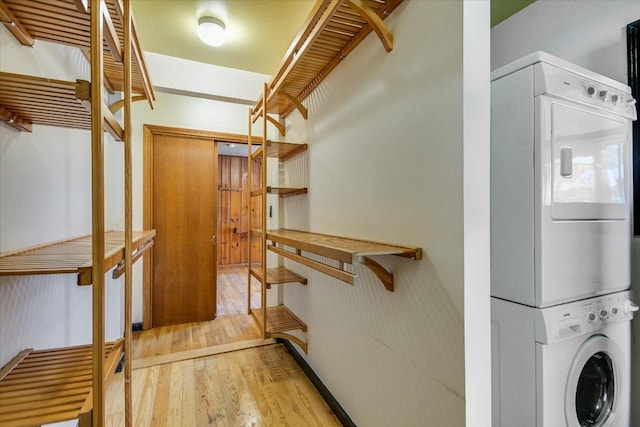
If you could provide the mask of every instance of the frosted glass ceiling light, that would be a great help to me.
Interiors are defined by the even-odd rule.
[[[197,32],[200,39],[206,44],[212,46],[222,46],[226,40],[225,25],[220,19],[209,16],[204,16],[199,18]]]

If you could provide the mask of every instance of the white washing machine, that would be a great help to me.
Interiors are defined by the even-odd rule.
[[[492,377],[493,427],[630,427],[630,323],[638,306],[632,302],[630,290],[546,308],[536,308],[492,297]]]
[[[635,102],[627,86],[542,52],[537,52],[492,72],[491,175],[491,244],[492,296],[536,307],[546,307],[630,288],[631,123],[636,117]]]

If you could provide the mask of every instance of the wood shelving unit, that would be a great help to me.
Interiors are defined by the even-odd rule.
[[[294,283],[296,282],[305,285],[307,284],[307,279],[283,267],[271,268],[267,268],[266,272],[267,274],[266,282],[263,276],[263,269],[251,267],[250,272],[256,279],[262,283],[265,283],[268,290],[272,285],[277,284]]]
[[[280,161],[286,161],[306,151],[308,146],[304,144],[283,143],[267,140],[267,115],[263,112],[263,135],[258,149],[254,152],[253,147],[251,110],[249,111],[248,134],[248,151],[249,161],[247,185],[252,198],[259,198],[260,219],[257,224],[253,223],[250,213],[248,224],[250,243],[256,239],[260,240],[261,256],[261,265],[255,266],[250,265],[248,277],[248,311],[257,321],[262,331],[263,338],[273,337],[286,339],[296,343],[306,353],[308,349],[305,342],[289,332],[296,330],[307,331],[307,325],[285,306],[267,307],[267,290],[273,285],[289,283],[300,283],[306,286],[307,280],[298,274],[281,266],[273,268],[268,267],[265,235],[267,224],[267,194],[278,194],[280,198],[307,194],[307,187],[287,188],[267,186],[267,158],[276,158]],[[251,307],[251,289],[252,277],[256,278],[260,283],[261,298],[260,307],[255,308]],[[260,180],[256,183],[252,182],[252,164],[255,159],[260,159]],[[252,244],[249,244],[248,260],[252,259],[251,248]],[[266,94],[266,83],[264,89]]]
[[[260,98],[251,112],[254,118],[261,116],[264,103],[268,113],[278,114],[283,119],[296,108],[306,120],[308,113],[302,102],[361,41],[373,31],[378,35],[386,51],[391,51],[393,47],[393,36],[383,21],[403,0],[318,0],[307,19],[302,29],[290,47],[268,85],[266,103]]]
[[[88,392],[79,412],[53,394],[36,404],[55,413],[66,413],[70,418],[79,417],[82,426],[102,427],[105,422],[105,356],[105,293],[104,272],[117,265],[113,274],[124,274],[124,324],[131,325],[132,264],[152,243],[153,231],[148,231],[134,239],[132,225],[132,196],[131,103],[145,99],[152,108],[155,96],[133,20],[130,0],[0,0],[0,20],[19,42],[26,46],[34,46],[37,39],[78,48],[90,64],[90,81],[78,80],[71,82],[5,73],[0,74],[0,121],[20,131],[31,132],[34,124],[91,129],[91,161],[92,201],[92,229],[90,242],[71,241],[3,255],[4,270],[14,274],[37,274],[41,272],[74,272],[79,274],[79,283],[92,283],[92,345],[86,348],[90,363],[85,371],[89,381]],[[114,245],[110,233],[105,233],[104,166],[104,133],[105,129],[124,144],[124,232]],[[130,328],[126,328],[123,346],[125,358],[125,425],[132,426],[131,395],[131,343]],[[26,389],[38,390],[37,385],[49,380],[47,369],[24,378]],[[38,424],[27,411],[19,411],[8,425],[31,425]],[[122,92],[122,98],[108,107],[104,102],[104,89],[110,92]],[[72,375],[61,375],[60,389],[69,390],[75,388]],[[112,116],[121,108],[123,112],[122,124]],[[72,349],[57,349],[55,354],[63,354]],[[68,362],[75,367],[74,357]]]
[[[362,264],[371,270],[381,281],[388,291],[393,291],[393,275],[378,263],[369,257],[383,255],[392,255],[417,260],[422,258],[422,248],[395,245],[301,231],[295,230],[281,229],[266,231],[267,239],[275,243],[294,248],[295,253],[273,245],[268,245],[270,250],[280,255],[329,275],[352,285],[358,284],[358,276],[344,270],[344,264]],[[338,262],[338,267],[332,266],[304,256],[302,251],[332,259]]]
[[[88,235],[82,237],[60,241],[8,253],[0,254],[0,276],[51,274],[78,274],[78,285],[90,285],[92,281],[92,236]],[[125,258],[124,241],[124,233],[120,231],[109,231],[105,235],[104,273],[121,264]],[[152,247],[155,230],[133,232],[132,253],[134,260],[139,259],[146,251]],[[114,273],[119,275],[120,269],[115,269]]]
[[[31,349],[24,350],[6,365],[0,372],[0,425],[7,427],[32,426],[78,419],[80,427],[87,427],[91,425],[92,394],[92,345],[79,346],[35,351]],[[105,344],[105,382],[108,383],[122,355],[122,338],[117,341]]]

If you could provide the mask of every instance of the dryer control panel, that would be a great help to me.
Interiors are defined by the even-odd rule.
[[[613,87],[579,74],[574,73],[551,64],[541,62],[534,65],[534,81],[535,96],[545,94],[574,101],[586,105],[618,114],[630,120],[635,120],[637,115],[636,110],[636,101],[630,93],[630,89],[627,87],[628,92]]]
[[[536,309],[535,318],[535,334],[536,342],[543,344],[548,344],[569,339],[585,334],[596,332],[607,325],[623,321],[631,321],[639,307],[633,301],[631,291],[625,291],[541,309]]]

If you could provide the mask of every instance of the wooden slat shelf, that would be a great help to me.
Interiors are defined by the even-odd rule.
[[[7,427],[31,426],[79,419],[81,427],[91,426],[92,395],[91,391],[93,382],[92,367],[92,345],[79,346],[35,351],[31,349],[23,351],[0,371],[0,425]],[[105,383],[109,380],[121,358],[122,352],[122,338],[114,342],[105,343]]]
[[[77,98],[76,95],[78,88],[87,82],[73,82],[0,72],[0,108],[8,112],[3,118],[0,114],[0,119],[21,130],[31,131],[18,125],[22,123],[44,125],[91,130],[91,116],[90,105],[86,102]],[[123,131],[105,106],[107,116],[105,120],[105,129],[111,133],[116,140],[122,140]]]
[[[0,10],[9,12],[11,20],[4,23],[22,44],[33,45],[33,39],[68,45],[80,48],[87,57],[90,46],[90,14],[82,9],[80,0],[0,0]],[[112,91],[123,91],[124,87],[122,58],[121,53],[123,42],[123,11],[119,0],[105,0],[108,11],[108,19],[112,25],[105,25],[105,48],[110,54],[104,55],[104,70],[105,86]],[[155,100],[155,95],[135,28],[132,24],[133,55],[132,72],[132,92],[146,98],[150,102]],[[120,49],[113,49],[118,44]],[[111,26],[114,32],[108,31]]]
[[[276,268],[267,268],[267,274],[266,285],[268,289],[273,284],[296,283],[307,284],[307,279],[290,270],[283,267],[278,267]],[[251,267],[250,271],[253,276],[262,283],[266,283],[263,277],[263,269],[260,267]]]
[[[78,273],[78,285],[90,285],[92,280],[92,240],[91,235],[7,253],[0,255],[0,276],[19,275],[53,274]],[[120,231],[110,231],[105,233],[105,273],[120,263],[124,260],[124,233]],[[137,254],[141,254],[152,245],[156,230],[146,230],[133,232],[133,243],[134,259]]]
[[[267,307],[267,321],[266,330],[268,334],[297,330],[307,331],[307,325],[294,314],[284,305],[278,305],[280,306]],[[263,308],[252,308],[252,313],[260,325],[262,324],[263,312]]]
[[[294,41],[268,85],[267,112],[285,117],[295,109],[299,110],[306,120],[307,112],[301,103],[326,77],[372,30],[376,32],[387,51],[392,50],[393,36],[382,22],[403,0],[318,0],[301,31]],[[255,119],[261,114],[263,101],[261,96],[252,111]]]
[[[295,188],[273,187],[270,186],[266,188],[266,192],[270,194],[278,194],[282,198],[290,197],[298,195],[307,194],[308,190],[306,187],[300,188]],[[262,190],[255,190],[251,192],[251,197],[262,196]]]
[[[281,161],[285,161],[307,150],[307,144],[289,143],[283,142],[267,141],[266,145],[267,147],[266,151],[267,157],[280,159]],[[262,150],[261,148],[252,153],[252,158],[262,157]]]
[[[268,246],[270,250],[295,261],[303,264],[353,285],[359,280],[357,276],[342,269],[344,263],[354,264],[361,263],[370,269],[379,277],[387,290],[393,291],[393,275],[369,256],[392,255],[418,260],[422,258],[422,252],[421,248],[402,246],[308,232],[285,229],[267,230],[267,239],[275,243],[295,248],[296,252],[291,252],[273,245]],[[303,256],[302,251],[308,252],[335,260],[341,264],[339,269]]]

